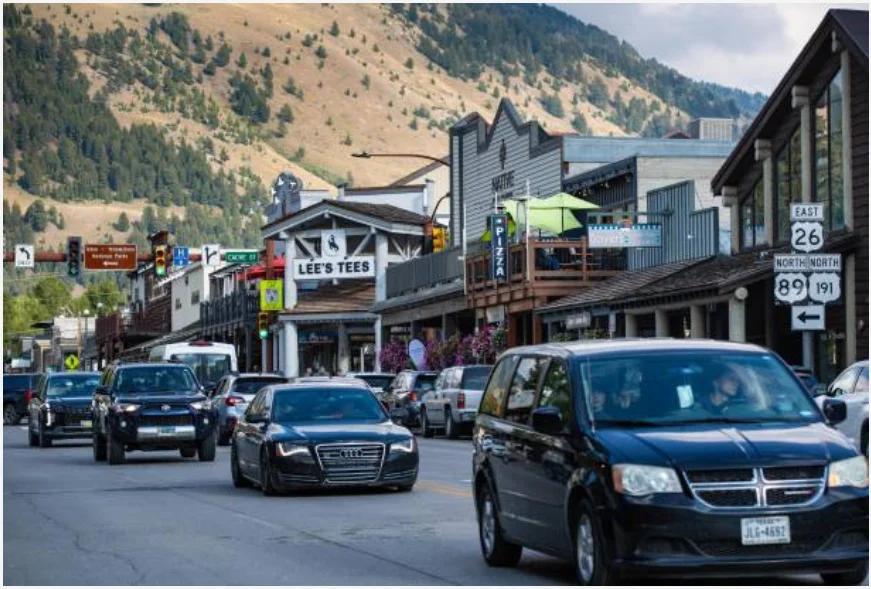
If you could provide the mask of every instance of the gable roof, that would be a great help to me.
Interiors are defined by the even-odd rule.
[[[411,212],[389,204],[376,204],[357,202],[325,200],[316,204],[284,216],[261,227],[264,238],[272,237],[283,230],[290,230],[320,217],[326,213],[330,213],[348,220],[384,230],[390,232],[400,232],[423,235],[423,226],[429,222],[429,217]]]
[[[792,86],[801,85],[811,77],[811,67],[824,51],[831,52],[831,33],[835,31],[838,37],[867,70],[868,66],[868,11],[842,10],[829,10],[820,24],[740,140],[723,165],[711,181],[712,193],[720,194],[724,185],[736,182],[732,179],[742,176],[744,172],[755,160],[754,147],[756,139],[770,137],[786,115],[792,110]]]
[[[551,135],[542,129],[538,122],[534,120],[525,122],[509,99],[502,98],[493,119],[493,124],[488,124],[478,112],[466,116],[449,129],[452,136],[473,130],[477,130],[477,145],[478,153],[483,153],[489,149],[498,123],[503,112],[518,135],[529,135],[530,156],[534,156],[558,148],[562,145],[562,139],[571,135]]]

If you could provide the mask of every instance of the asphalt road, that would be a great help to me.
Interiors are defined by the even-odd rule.
[[[471,448],[469,440],[421,439],[421,475],[414,492],[335,492],[265,498],[258,489],[235,489],[230,481],[228,448],[220,448],[214,464],[181,459],[177,453],[130,453],[126,464],[114,467],[93,462],[90,445],[64,441],[46,449],[27,447],[25,426],[4,426],[3,581],[5,585],[440,585],[573,585],[570,565],[527,550],[517,569],[491,569],[481,559],[470,489]],[[788,577],[779,579],[739,580],[741,585],[819,584],[817,577]],[[711,584],[735,584],[726,579]]]

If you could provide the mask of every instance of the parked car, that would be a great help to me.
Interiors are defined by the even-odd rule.
[[[292,489],[345,486],[395,487],[402,491],[410,491],[416,482],[419,462],[416,440],[409,431],[392,423],[384,409],[367,386],[347,378],[317,382],[296,382],[285,385],[271,385],[261,389],[236,427],[231,444],[231,477],[236,488],[256,483],[266,496]]]
[[[820,384],[810,368],[799,366],[790,366],[807,389],[809,391],[814,394]]]
[[[28,437],[30,446],[50,447],[54,439],[92,438],[93,433],[92,402],[95,389],[100,381],[101,374],[97,372],[70,372],[45,374],[40,380],[28,404]]]
[[[39,378],[41,375],[37,373],[21,373],[19,374],[3,374],[3,383],[4,424],[9,425],[16,425],[20,422],[21,418],[27,414],[27,407],[33,392],[36,388]]]
[[[515,348],[503,354],[494,368],[480,406],[473,435],[473,483],[481,550],[490,566],[514,566],[524,547],[572,561],[577,579],[583,585],[616,583],[621,577],[770,575],[778,572],[820,574],[827,584],[859,584],[868,570],[868,464],[844,435],[829,425],[844,421],[847,405],[840,399],[826,399],[820,409],[785,362],[772,352],[754,345],[712,341],[655,339],[596,341]]]
[[[95,461],[107,461],[110,465],[123,463],[127,451],[178,450],[183,458],[198,456],[200,461],[214,461],[216,452],[217,410],[206,396],[190,368],[180,363],[137,363],[133,364],[112,364],[105,371],[94,395],[93,455]]]
[[[423,397],[434,389],[435,382],[438,377],[438,372],[405,370],[397,374],[390,385],[386,399],[387,404],[390,409],[391,418],[402,425],[408,427],[416,427],[420,425],[420,409]]]
[[[358,373],[350,372],[345,375],[350,378],[357,378],[365,381],[373,392],[379,399],[383,399],[386,393],[385,392],[389,387],[396,375],[389,373],[372,373],[360,372]]]
[[[288,383],[288,378],[276,375],[253,373],[224,375],[217,383],[213,397],[214,403],[218,411],[217,434],[217,444],[221,446],[229,445],[230,440],[234,427],[245,411],[247,406],[262,387],[271,384]]]
[[[450,368],[443,370],[436,381],[433,391],[427,395],[421,410],[421,432],[424,437],[431,437],[436,429],[443,429],[446,436],[450,438],[456,438],[462,430],[471,431],[474,423],[481,397],[492,367],[481,365],[471,365]]]
[[[837,425],[837,429],[845,434],[858,449],[867,457],[869,456],[869,368],[868,359],[855,363],[843,371],[825,390],[825,396],[816,396],[817,403],[821,405],[825,403],[826,398],[835,398],[844,401],[847,407],[847,415],[845,421]]]

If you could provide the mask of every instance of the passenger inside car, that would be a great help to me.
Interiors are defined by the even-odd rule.
[[[719,373],[712,383],[712,389],[709,395],[703,399],[703,403],[706,409],[714,413],[721,413],[729,408],[729,407],[739,403],[747,403],[747,398],[744,389],[739,378],[732,369],[725,367]]]

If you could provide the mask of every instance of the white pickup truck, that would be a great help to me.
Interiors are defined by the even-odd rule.
[[[461,430],[470,430],[476,418],[478,407],[492,367],[480,365],[471,365],[450,368],[443,370],[436,381],[434,390],[426,396],[421,411],[421,432],[424,437],[432,437],[435,429],[443,429],[447,437],[455,439]]]

